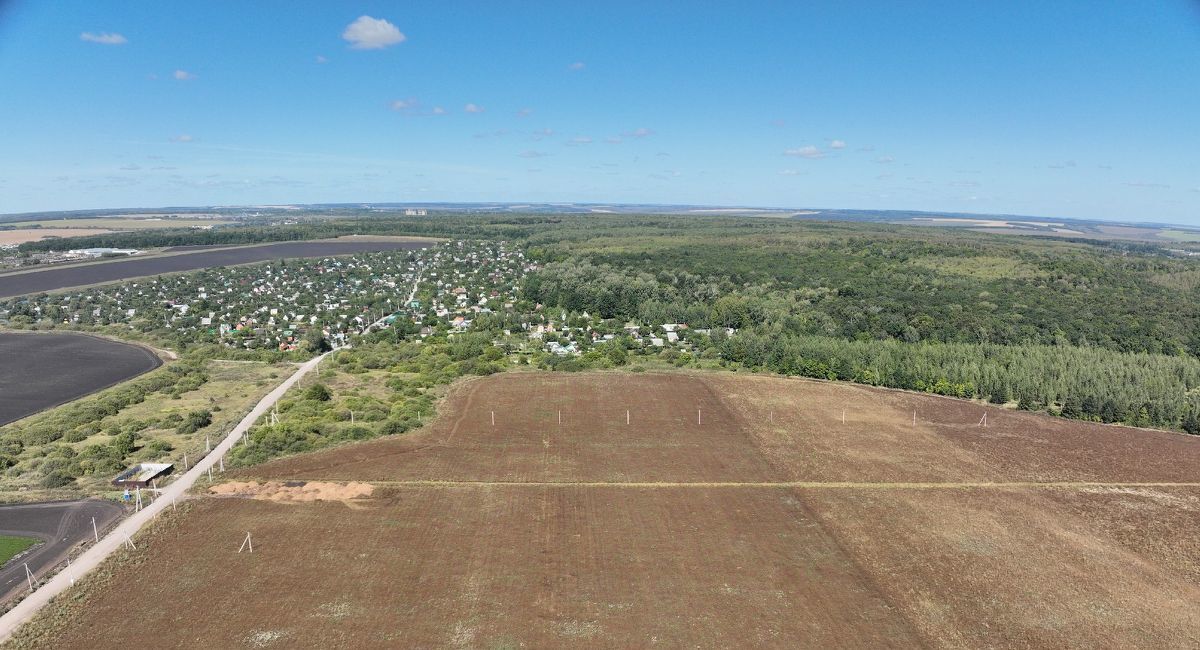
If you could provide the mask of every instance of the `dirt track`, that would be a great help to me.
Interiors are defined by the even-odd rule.
[[[361,647],[650,647],[1194,647],[1200,643],[1200,531],[1200,440],[1178,435],[1082,424],[990,409],[987,428],[977,426],[984,408],[965,402],[834,384],[734,375],[509,374],[462,383],[426,431],[271,463],[242,474],[241,480],[359,481],[375,487],[331,502],[209,497],[148,537],[136,570],[164,578],[131,592],[134,569],[124,565],[88,589],[88,597],[54,612],[26,632],[25,643],[122,645],[151,636],[170,646]],[[255,554],[235,552],[247,530],[254,532]],[[116,627],[110,621],[133,608],[139,615]]]

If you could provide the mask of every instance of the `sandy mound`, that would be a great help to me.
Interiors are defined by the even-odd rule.
[[[374,488],[371,484],[353,482],[345,483],[294,481],[243,482],[234,481],[209,487],[210,492],[217,495],[250,498],[280,502],[343,501],[370,497]]]

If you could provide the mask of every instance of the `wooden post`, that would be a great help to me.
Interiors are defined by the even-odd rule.
[[[494,428],[495,424],[495,416],[494,411],[491,411],[491,424]]]

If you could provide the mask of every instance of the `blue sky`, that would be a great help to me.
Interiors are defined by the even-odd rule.
[[[622,202],[965,211],[1200,224],[1200,5],[1190,1],[1132,2],[543,3],[537,2],[201,2],[0,2],[0,212],[175,205],[451,201]]]

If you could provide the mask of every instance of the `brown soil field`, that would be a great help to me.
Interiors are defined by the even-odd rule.
[[[419,432],[285,459],[235,473],[233,479],[138,537],[138,551],[116,558],[21,631],[16,646],[125,646],[147,638],[169,647],[949,647],[1197,647],[1200,643],[1200,439],[1168,433],[1078,423],[930,396],[839,384],[736,374],[510,373],[458,383],[432,424]],[[253,534],[254,554],[236,552],[248,530]]]
[[[73,228],[37,228],[35,229],[24,229],[0,230],[0,245],[7,244],[18,244],[33,241],[38,241],[50,237],[72,237],[88,235],[107,234],[117,231],[106,229],[90,229],[86,230]]]

